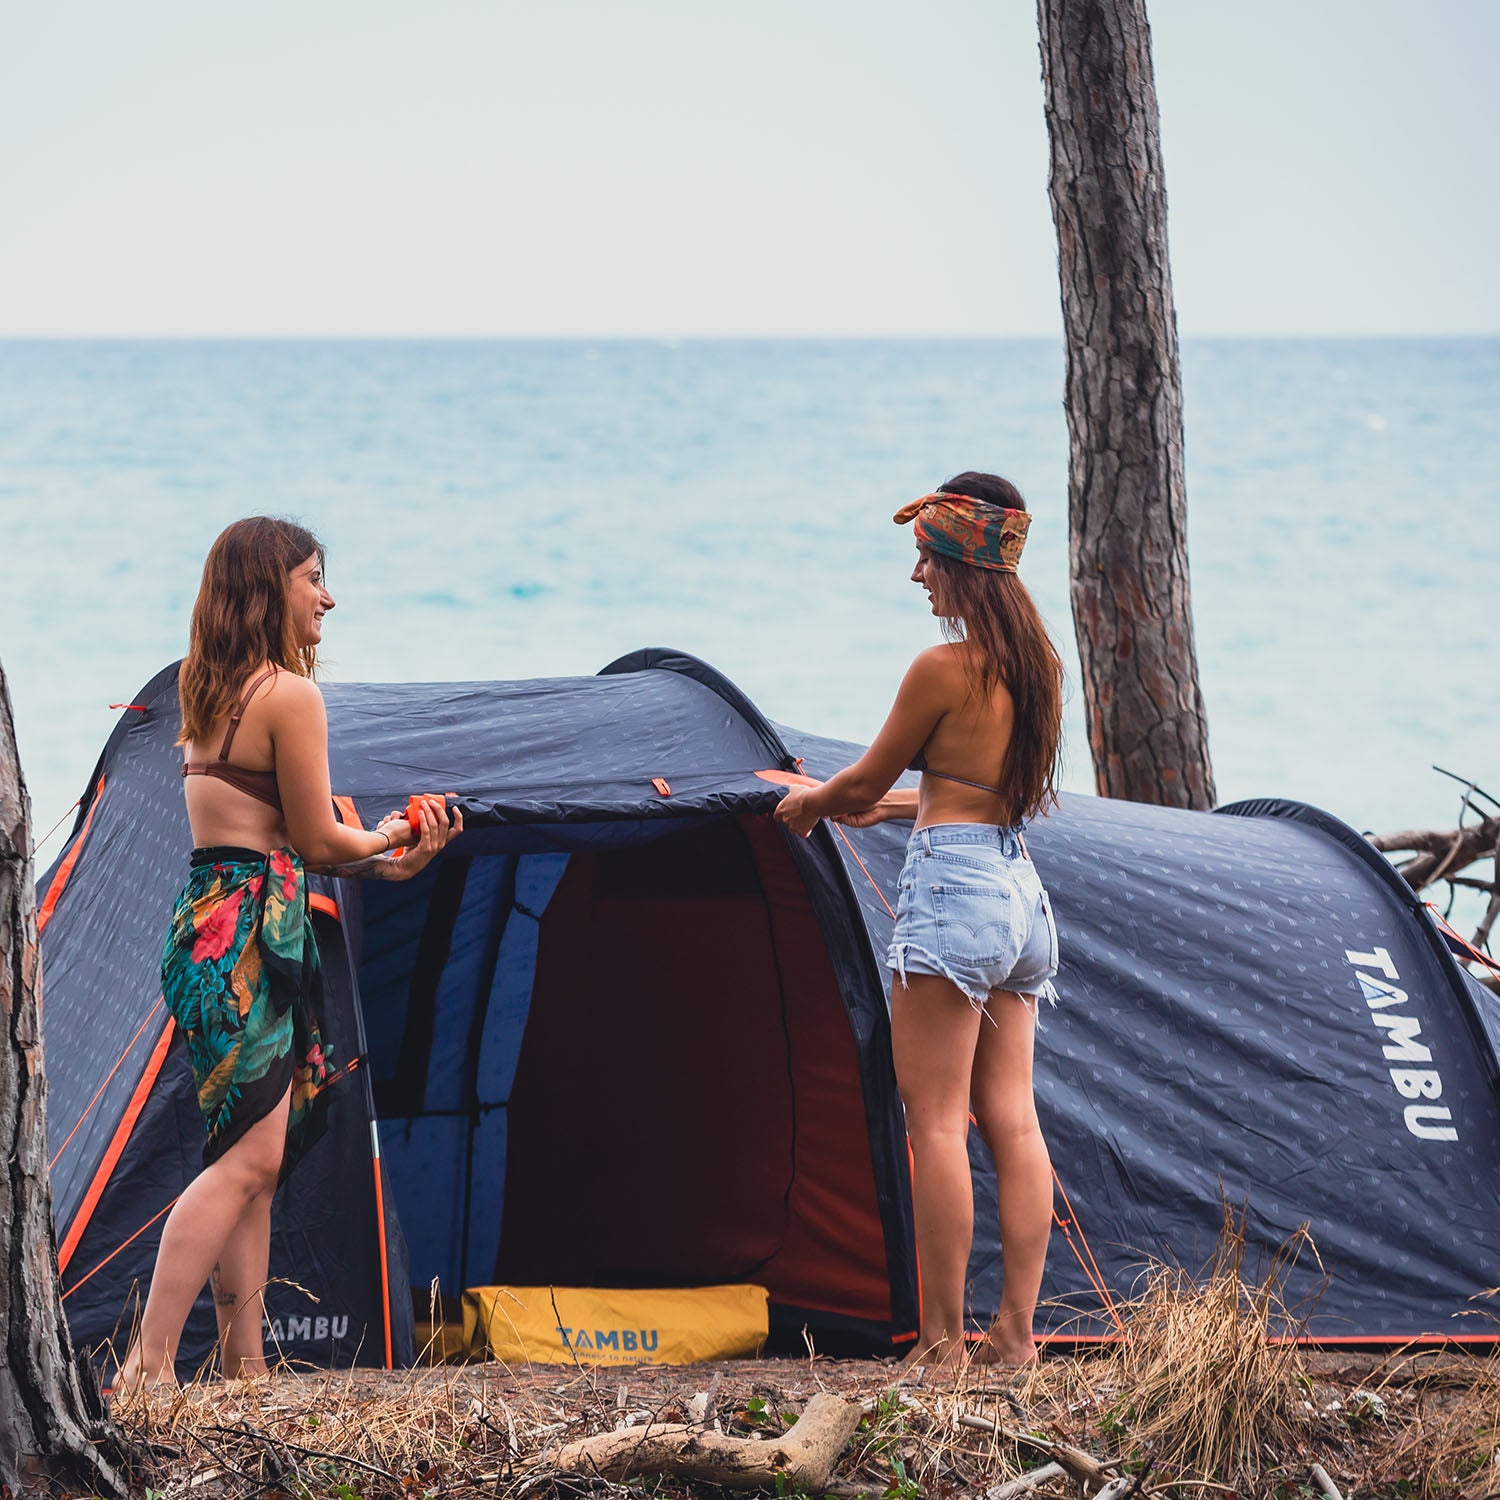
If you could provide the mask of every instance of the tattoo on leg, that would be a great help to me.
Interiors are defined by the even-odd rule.
[[[216,1264],[211,1273],[210,1282],[215,1303],[221,1307],[233,1307],[237,1304],[238,1298],[235,1292],[224,1289],[221,1282],[221,1267]]]

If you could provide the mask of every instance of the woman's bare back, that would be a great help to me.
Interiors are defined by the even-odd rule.
[[[230,845],[266,851],[287,845],[289,837],[283,812],[230,783],[208,775],[184,776],[184,794],[195,847]],[[259,773],[275,772],[275,754],[271,728],[274,698],[289,674],[279,672],[258,686],[246,704],[243,695],[266,669],[263,665],[245,679],[238,689],[238,701],[245,705],[227,757],[230,765]],[[234,715],[226,715],[215,722],[205,740],[188,742],[184,747],[184,762],[196,765],[218,761]]]
[[[926,654],[938,678],[945,709],[921,750],[925,773],[920,788],[916,828],[962,822],[995,824],[1003,821],[1003,805],[998,790],[1002,783],[1002,769],[1014,726],[1014,707],[1010,692],[1001,683],[985,695],[975,695],[969,666],[971,646],[961,641],[935,648]]]

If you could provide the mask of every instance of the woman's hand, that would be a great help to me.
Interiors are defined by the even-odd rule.
[[[815,808],[808,805],[814,788],[792,785],[778,804],[774,813],[776,820],[798,836],[806,838],[821,819]]]
[[[413,830],[404,811],[391,812],[374,829],[389,840],[389,851],[383,849],[355,860],[336,864],[306,864],[308,872],[343,878],[372,879],[395,882],[409,880],[429,864],[463,829],[462,813],[455,806],[450,813],[444,798],[433,795],[420,798],[418,827]]]
[[[400,858],[391,860],[387,879],[400,881],[410,879],[421,871],[455,838],[463,831],[462,812],[455,807],[450,814],[444,798],[425,796],[419,800],[419,826],[413,831],[404,813],[396,814],[382,821],[377,829],[391,836],[393,848],[404,848],[408,851]]]
[[[886,821],[903,820],[910,821],[916,818],[918,793],[915,789],[897,788],[889,792],[869,808],[830,815],[833,821],[853,828],[866,828]]]
[[[830,821],[852,828],[867,828],[886,821],[889,816],[878,802],[875,806],[867,809],[833,815]]]

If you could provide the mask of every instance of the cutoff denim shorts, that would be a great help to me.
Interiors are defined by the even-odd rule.
[[[937,974],[950,980],[978,1007],[993,990],[1005,990],[1055,1003],[1059,956],[1057,932],[1049,900],[1035,868],[1023,850],[1017,829],[977,824],[946,824],[913,832],[899,881],[895,924],[886,962],[905,985],[907,974]]]

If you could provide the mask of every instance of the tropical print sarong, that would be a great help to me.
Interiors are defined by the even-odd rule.
[[[326,1085],[333,1077],[319,1025],[322,990],[318,950],[308,913],[306,881],[300,857],[289,848],[262,853],[244,848],[221,846],[194,851],[189,879],[177,902],[163,952],[162,983],[164,1000],[185,1037],[208,1136],[203,1163],[208,1166],[277,1106],[290,1084],[292,1096],[282,1177],[322,1131]]]

